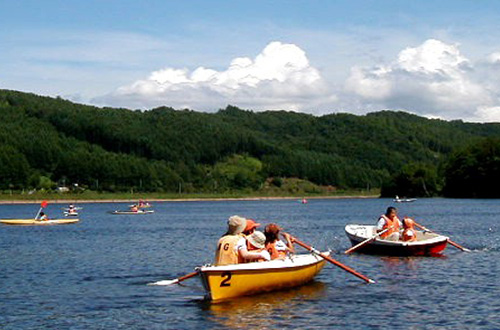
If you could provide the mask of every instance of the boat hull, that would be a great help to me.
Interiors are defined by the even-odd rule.
[[[8,225],[54,225],[71,224],[79,222],[79,219],[60,219],[46,220],[24,219],[1,219],[0,223]]]
[[[200,268],[200,277],[203,285],[207,292],[207,298],[213,301],[219,301],[232,298],[285,289],[302,285],[312,280],[321,270],[325,264],[325,260],[318,256],[308,255],[303,255],[285,260],[275,260],[267,262],[235,265],[223,266],[209,266]]]
[[[417,235],[418,240],[414,242],[391,241],[379,239],[365,245],[356,250],[356,252],[368,254],[395,256],[433,256],[441,254],[446,247],[448,242],[448,237],[435,234],[418,232]],[[345,230],[348,237],[353,247],[354,246],[362,242],[373,235],[374,226],[352,225],[348,225]]]
[[[111,212],[111,214],[120,215],[136,215],[151,214],[155,212],[152,210],[148,210],[146,211],[140,211],[136,212],[128,211],[115,211]]]

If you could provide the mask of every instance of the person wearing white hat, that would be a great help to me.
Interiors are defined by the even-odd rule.
[[[258,231],[254,231],[252,234],[246,237],[246,251],[247,251],[253,254],[259,253],[261,257],[257,258],[243,259],[243,262],[264,261],[268,261],[272,258],[269,253],[265,248],[266,237],[263,232]],[[240,248],[239,253],[241,255],[244,248]]]

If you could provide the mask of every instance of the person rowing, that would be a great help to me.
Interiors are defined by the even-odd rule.
[[[40,212],[39,217],[40,218],[34,220],[38,220],[43,221],[48,221],[49,219],[47,215],[43,212]]]
[[[277,224],[271,223],[266,226],[264,233],[266,237],[266,241],[265,243],[266,249],[269,253],[271,257],[271,260],[278,259],[284,259],[288,253],[294,253],[293,241],[290,235],[286,233],[283,234],[287,242],[285,243],[279,239],[279,235],[281,228]]]
[[[417,240],[416,232],[414,228],[415,225],[413,220],[410,218],[406,218],[406,216],[403,220],[403,231],[401,236],[402,240],[408,242],[412,242]]]
[[[76,209],[74,205],[73,204],[69,204],[67,211],[67,212],[71,214],[72,213],[76,213]]]
[[[393,241],[397,241],[400,239],[400,235],[399,230],[402,226],[401,222],[397,216],[397,208],[390,206],[392,207],[388,207],[385,214],[381,215],[377,223],[377,233],[381,232],[387,229],[388,230],[379,236],[383,239]]]

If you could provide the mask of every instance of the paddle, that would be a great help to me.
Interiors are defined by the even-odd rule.
[[[147,284],[149,285],[158,285],[165,286],[179,283],[183,281],[193,277],[199,275],[199,272],[195,271],[196,272],[193,272],[175,279],[171,280],[164,280],[152,283]]]
[[[351,253],[365,245],[375,240],[377,237],[391,229],[393,227],[389,227],[384,230],[369,238],[361,242],[347,250],[343,253],[347,254]]]
[[[470,252],[472,251],[462,246],[455,242],[454,242],[448,238],[448,243],[453,246],[465,252]],[[433,233],[437,233],[419,224],[414,221],[415,226],[416,226],[425,231],[427,231]]]
[[[317,250],[313,247],[306,244],[296,239],[295,237],[291,236],[292,240],[292,242],[296,243],[301,246],[313,253],[317,255],[318,255],[324,259],[350,273],[367,282],[368,283],[375,283],[375,281],[359,273],[345,265],[326,255]]]
[[[38,216],[39,216],[43,208],[47,207],[48,203],[48,202],[44,200],[44,201],[41,202],[41,207],[38,212],[36,216],[35,215],[35,220],[38,220]]]

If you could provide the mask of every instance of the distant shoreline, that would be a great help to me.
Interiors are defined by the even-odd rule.
[[[147,198],[129,199],[131,198],[123,199],[80,199],[52,199],[28,200],[0,200],[0,205],[17,204],[40,204],[43,200],[47,200],[50,204],[64,204],[71,203],[75,204],[92,203],[129,203],[136,202],[140,199],[147,202],[183,202],[222,201],[255,201],[278,200],[300,200],[304,198],[307,200],[324,199],[369,199],[378,198],[381,196],[375,195],[341,195],[339,196],[324,196],[302,197],[224,197],[216,198],[218,197],[196,198]]]

